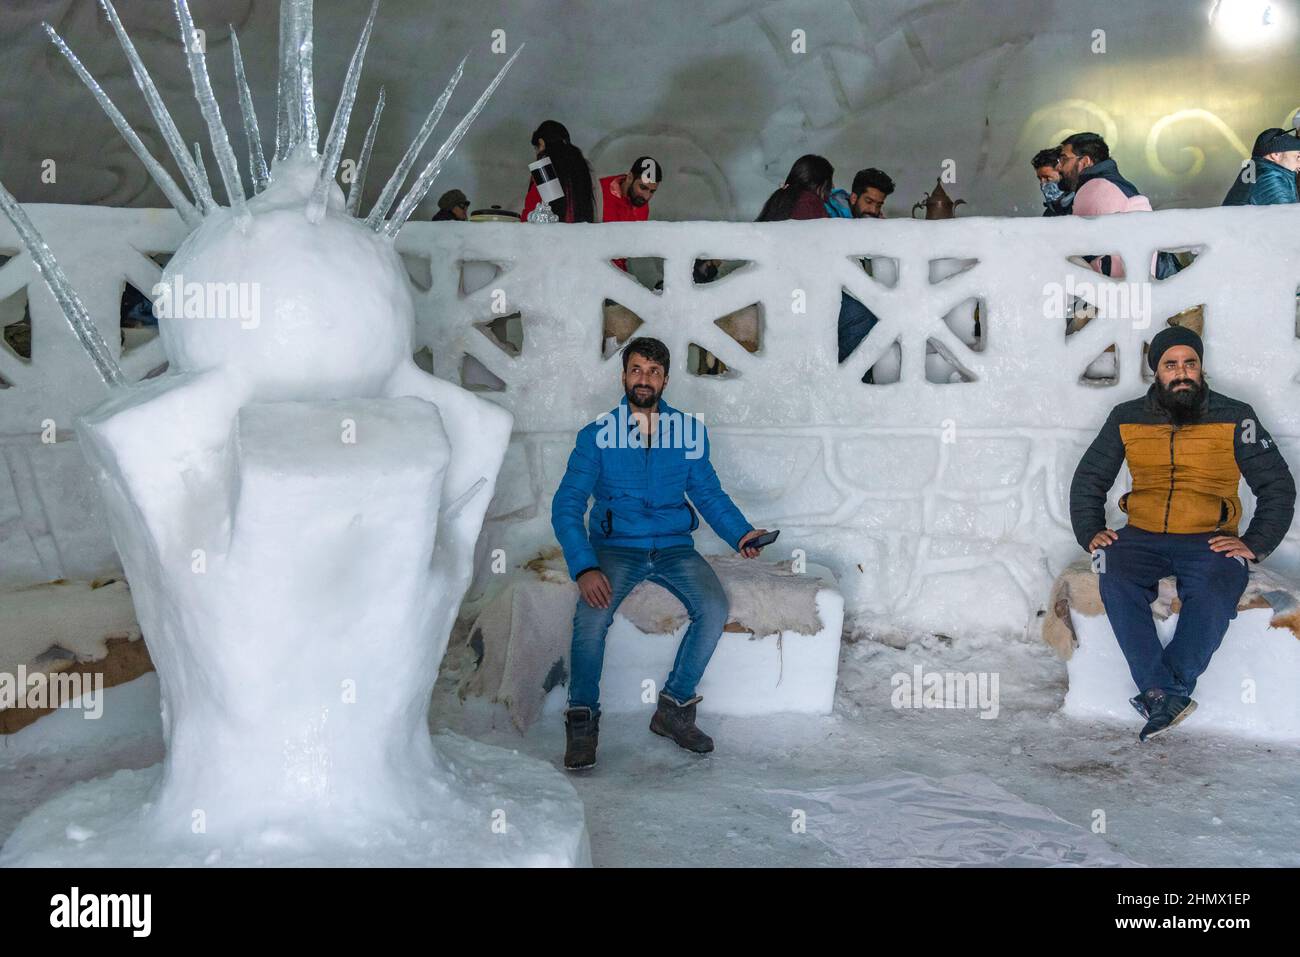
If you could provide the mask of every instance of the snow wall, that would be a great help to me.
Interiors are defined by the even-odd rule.
[[[398,240],[416,288],[419,324],[412,350],[444,378],[488,385],[483,394],[512,411],[516,429],[479,544],[476,596],[490,595],[510,570],[553,543],[548,511],[577,429],[619,400],[619,358],[605,355],[604,302],[612,299],[644,321],[636,332],[665,340],[674,358],[666,399],[709,424],[715,466],[725,486],[756,525],[783,529],[775,559],[799,549],[837,574],[849,614],[878,627],[958,632],[986,628],[1015,634],[1035,619],[1057,570],[1080,554],[1068,527],[1068,488],[1075,464],[1112,406],[1145,390],[1143,346],[1168,317],[1199,305],[1204,311],[1207,373],[1214,388],[1252,403],[1294,467],[1300,460],[1297,317],[1300,247],[1293,208],[1169,210],[1099,219],[975,218],[938,222],[899,220],[762,224],[697,222],[563,226],[410,223]],[[102,387],[7,224],[0,228],[0,293],[9,323],[27,295],[32,318],[31,360],[0,346],[0,578],[11,583],[89,576],[116,568],[116,558],[73,428],[73,417],[102,399]],[[157,259],[179,246],[185,230],[172,212],[33,204],[28,210],[113,344],[125,282],[148,292],[160,273]],[[843,365],[837,364],[836,327],[842,288],[869,306],[881,321]],[[131,376],[144,377],[165,362],[159,341],[133,331],[121,362]],[[1195,250],[1195,262],[1170,279],[1151,282],[1143,269],[1155,250]],[[1130,280],[1109,283],[1068,257],[1117,253],[1130,265]],[[662,261],[663,289],[654,292],[608,262],[623,257]],[[691,273],[697,257],[747,263],[714,283],[696,284]],[[1067,338],[1064,313],[1075,296],[1095,304],[1099,317]],[[1279,572],[1300,572],[1300,551],[1293,533],[1270,562]],[[727,367],[723,375],[698,375],[691,346],[707,350]],[[738,311],[748,325],[751,351],[716,322]],[[702,551],[724,549],[705,526],[696,541]],[[874,364],[877,384],[860,381]],[[1127,485],[1122,472],[1111,503]],[[871,258],[874,279],[858,261]]]

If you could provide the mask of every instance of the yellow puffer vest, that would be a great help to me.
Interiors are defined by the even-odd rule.
[[[1238,490],[1241,476],[1234,452],[1234,421],[1184,425],[1126,423],[1119,426],[1132,481],[1132,490],[1120,498],[1120,508],[1128,514],[1130,524],[1149,532],[1183,534],[1217,531],[1236,536],[1241,512]]]

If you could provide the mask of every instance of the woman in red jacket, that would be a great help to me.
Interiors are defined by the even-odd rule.
[[[825,204],[833,187],[833,168],[828,160],[818,155],[809,154],[801,157],[794,163],[781,186],[771,194],[757,218],[757,222],[829,218]]]

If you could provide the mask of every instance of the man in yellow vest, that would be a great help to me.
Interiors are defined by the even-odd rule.
[[[1175,726],[1194,710],[1193,690],[1226,632],[1248,580],[1248,562],[1262,560],[1281,543],[1293,520],[1296,491],[1292,475],[1276,444],[1248,405],[1208,389],[1202,372],[1203,344],[1192,329],[1167,327],[1153,338],[1147,359],[1157,378],[1145,396],[1116,406],[1075,470],[1070,495],[1071,520],[1077,541],[1092,554],[1105,609],[1139,692],[1130,702],[1147,721],[1138,738],[1142,742]],[[1150,608],[1162,577],[1175,576],[1181,607],[1174,636],[1167,647],[1161,647]],[[1132,488],[1119,502],[1129,521],[1117,531],[1106,527],[1105,499],[1125,460],[1132,476]],[[1243,475],[1257,500],[1250,527],[1238,535],[1241,507],[1237,488]]]

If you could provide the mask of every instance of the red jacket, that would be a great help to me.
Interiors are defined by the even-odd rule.
[[[801,189],[789,218],[795,220],[804,220],[824,218],[830,218],[823,200],[813,191],[806,189]]]

